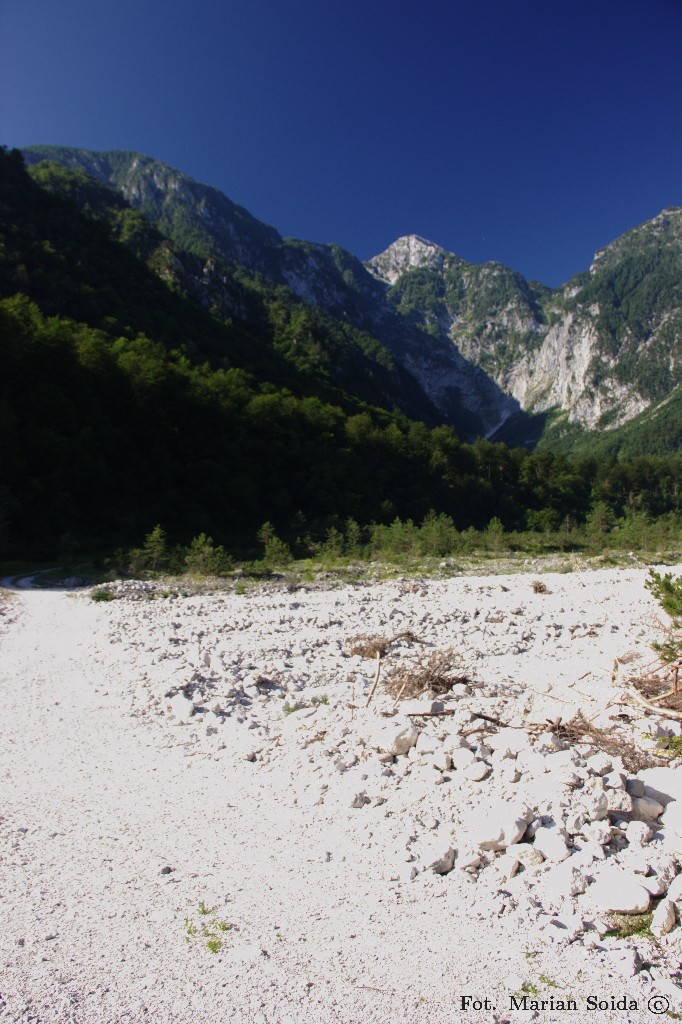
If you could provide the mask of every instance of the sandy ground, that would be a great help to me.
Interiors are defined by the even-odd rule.
[[[373,763],[355,780],[364,762],[338,769],[338,797],[318,753],[311,753],[283,708],[295,699],[310,709],[310,694],[325,698],[318,715],[348,729],[349,699],[368,692],[373,666],[347,655],[349,635],[417,628],[432,647],[455,647],[476,684],[467,705],[534,722],[582,708],[605,716],[619,703],[610,679],[614,656],[648,659],[655,608],[643,587],[644,571],[633,569],[542,576],[550,594],[534,594],[529,576],[463,578],[422,584],[393,582],[355,588],[93,603],[87,594],[28,590],[5,599],[0,618],[0,1019],[45,1024],[107,1024],[150,1021],[178,1024],[244,1024],[562,1020],[650,1021],[661,1008],[680,1013],[673,995],[658,996],[660,986],[680,964],[676,932],[657,950],[642,944],[643,973],[627,978],[595,942],[551,943],[540,926],[547,915],[509,887],[483,886],[464,871],[420,872],[412,882],[392,879],[386,843],[407,830],[432,828],[429,816],[460,821],[486,796],[486,784],[458,782],[416,790],[403,778],[400,798]],[[184,726],[169,716],[163,694],[179,690],[179,681],[202,688],[204,711],[215,694],[222,696],[224,723],[204,735],[200,711]],[[230,698],[225,678],[240,692],[260,676],[280,680],[280,693]],[[374,781],[384,786],[382,800],[352,809],[347,795]],[[509,998],[523,988],[548,1002],[544,1009],[518,1009]],[[552,1009],[551,1002],[574,999],[578,1009]],[[590,1009],[589,996],[609,1005]]]

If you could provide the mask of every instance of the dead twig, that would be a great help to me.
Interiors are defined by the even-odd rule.
[[[608,755],[621,758],[624,766],[629,771],[635,773],[645,768],[661,765],[665,760],[650,753],[639,750],[630,738],[605,731],[586,719],[579,710],[569,722],[558,722],[557,735],[572,744],[588,743],[597,747]]]
[[[455,675],[454,670],[460,663],[459,654],[449,649],[444,651],[435,652],[422,662],[401,665],[384,684],[386,691],[395,698],[395,704],[402,698],[413,698],[430,691],[435,697],[448,692],[456,685],[467,685],[470,681],[466,675]]]
[[[351,655],[359,656],[365,658],[376,658],[375,674],[373,682],[365,707],[369,707],[378,685],[381,671],[381,663],[392,645],[401,640],[406,640],[412,643],[424,643],[425,641],[418,637],[411,630],[404,630],[392,637],[360,635],[349,640]]]
[[[379,681],[381,668],[382,652],[378,649],[376,652],[376,665],[374,681],[365,706],[369,707],[377,687]]]

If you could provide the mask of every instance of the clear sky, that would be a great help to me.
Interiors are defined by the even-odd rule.
[[[595,250],[667,206],[682,205],[682,0],[230,0],[0,0],[0,142],[10,146],[49,143],[96,149],[131,149],[156,157],[219,189],[285,235],[341,244],[365,260],[402,234],[419,233],[474,263],[493,258],[548,284],[558,284],[588,265]]]

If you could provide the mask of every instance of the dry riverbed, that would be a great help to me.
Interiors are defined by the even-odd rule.
[[[645,569],[626,569],[389,581],[352,586],[266,586],[183,597],[149,584],[117,584],[115,601],[94,603],[88,591],[25,590],[0,603],[0,779],[0,1019],[41,1024],[107,1024],[150,1021],[177,1024],[344,1024],[463,1021],[651,1021],[651,1013],[682,1014],[682,875],[682,769],[651,768],[552,730],[550,723],[571,721],[579,710],[595,727],[617,735],[626,750],[655,746],[649,735],[682,732],[679,721],[648,715],[625,695],[625,678],[650,661],[658,609],[644,588]],[[452,687],[396,703],[383,684],[398,689],[439,657]],[[365,706],[375,680],[377,646],[381,649],[379,683],[369,708]],[[632,919],[644,934],[624,936]]]

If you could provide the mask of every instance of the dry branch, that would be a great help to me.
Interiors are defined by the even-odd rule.
[[[386,681],[384,685],[386,691],[396,700],[414,698],[429,691],[435,696],[449,692],[456,685],[466,685],[471,680],[464,674],[455,675],[454,670],[460,663],[459,655],[451,649],[433,653],[426,659],[418,663],[404,664],[398,667]]]

